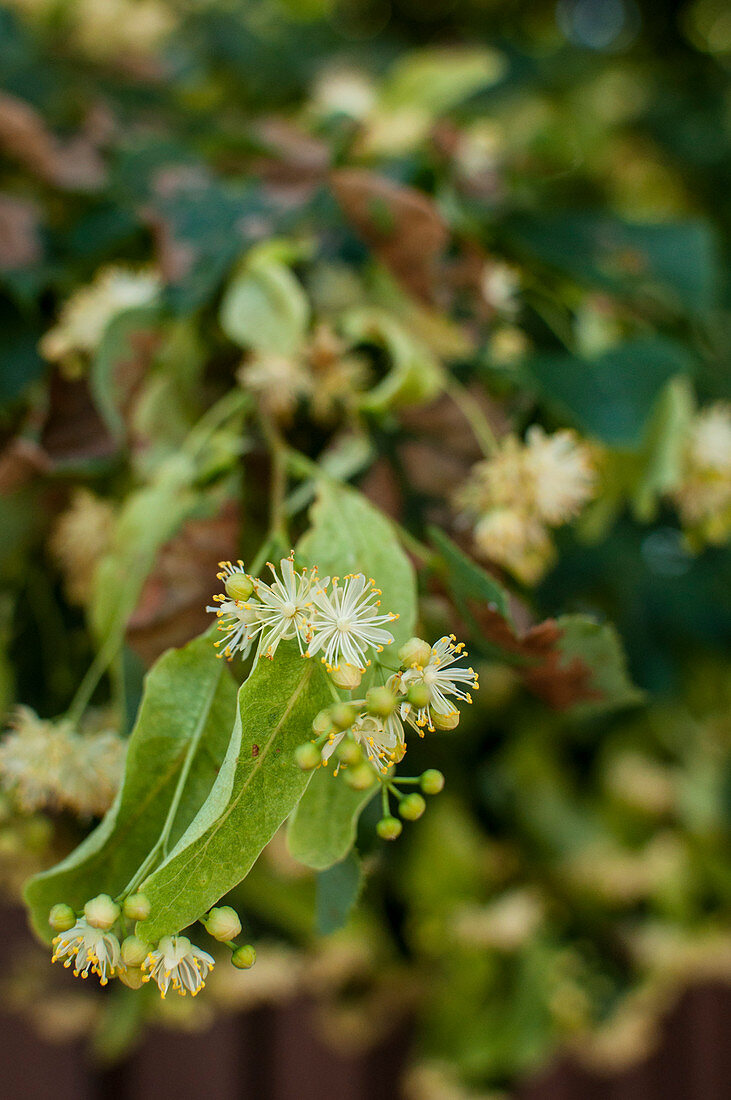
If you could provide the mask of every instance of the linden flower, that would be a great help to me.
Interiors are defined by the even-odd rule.
[[[561,430],[549,436],[539,425],[534,425],[526,432],[525,467],[537,514],[551,526],[559,526],[577,515],[594,494],[596,483],[596,473],[589,448],[581,442],[572,430]]]
[[[50,361],[59,361],[75,353],[90,353],[95,351],[108,325],[117,314],[130,309],[150,304],[155,300],[160,288],[159,276],[149,271],[136,271],[112,265],[99,271],[91,284],[80,289],[63,305],[57,324],[45,334],[40,343],[41,354]]]
[[[94,927],[81,917],[72,928],[54,937],[52,962],[64,959],[64,967],[74,966],[74,975],[86,979],[90,972],[97,974],[102,985],[106,985],[109,979],[114,976],[121,963],[120,945],[117,936],[110,931]]]
[[[324,585],[313,592],[312,598],[315,608],[312,624],[312,634],[307,655],[312,656],[321,650],[325,651],[322,658],[328,669],[339,669],[341,660],[364,671],[370,661],[365,654],[372,648],[379,652],[394,640],[392,634],[381,625],[399,618],[393,613],[382,614],[378,612],[380,590],[375,587],[374,581],[361,574],[352,574],[345,577],[341,587],[337,576],[332,579],[332,592],[326,593]]]
[[[428,690],[428,703],[422,707],[415,707],[407,702],[401,703],[401,716],[422,734],[424,725],[434,731],[433,715],[448,716],[458,712],[453,699],[471,703],[472,699],[467,688],[478,690],[478,675],[473,668],[453,667],[459,658],[466,655],[463,642],[457,643],[454,635],[441,637],[432,647],[430,658],[425,666],[415,665],[405,671],[401,678],[401,690],[407,691],[411,685],[423,685]]]
[[[482,556],[504,567],[525,584],[535,584],[544,573],[554,554],[553,544],[544,525],[523,509],[502,507],[487,512],[475,525],[474,534],[475,546]]]
[[[363,750],[369,761],[377,771],[384,774],[396,763],[402,759],[406,750],[403,724],[396,711],[384,720],[365,713],[360,714],[350,728],[331,736],[322,751],[322,760],[327,760],[347,734],[351,734]]]
[[[684,477],[673,495],[683,524],[709,542],[719,544],[725,541],[731,528],[731,405],[719,403],[703,411],[698,415],[692,427],[686,450]]]
[[[308,396],[312,389],[312,377],[306,365],[299,357],[286,356],[268,353],[257,353],[251,357],[239,371],[237,377],[241,386],[255,396],[264,410],[277,420],[288,422],[294,413],[300,400]]]
[[[225,636],[214,644],[223,649],[218,655],[231,660],[238,651],[243,659],[248,656],[256,633],[251,631],[251,627],[257,620],[257,611],[250,599],[237,598],[237,591],[252,593],[254,586],[254,581],[244,570],[241,562],[234,566],[231,562],[221,562],[222,572],[217,574],[218,579],[224,581],[225,593],[213,597],[216,606],[208,606],[206,610],[217,615],[219,620],[218,628]]]
[[[262,654],[272,660],[280,641],[296,637],[300,651],[304,655],[303,642],[308,643],[312,634],[310,623],[313,600],[313,586],[316,570],[295,572],[292,556],[280,560],[281,579],[272,563],[267,563],[275,578],[271,585],[259,580],[253,580],[258,603],[244,602],[244,610],[256,610],[256,621],[250,625],[252,636],[260,635],[257,657]],[[328,585],[329,577],[321,583]]]
[[[71,602],[81,605],[88,603],[92,594],[95,567],[107,549],[111,538],[115,511],[111,503],[98,497],[87,489],[80,488],[74,493],[67,510],[62,513],[54,525],[49,543],[50,550],[63,572],[67,596]]]
[[[186,936],[166,936],[161,939],[157,949],[151,952],[141,967],[148,972],[145,976],[146,981],[154,979],[159,987],[161,996],[165,997],[171,984],[175,992],[184,997],[188,991],[195,997],[204,986],[207,975],[214,966],[214,959],[206,952],[193,945]]]

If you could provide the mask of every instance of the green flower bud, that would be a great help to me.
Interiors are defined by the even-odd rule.
[[[339,668],[331,670],[329,674],[333,682],[339,687],[346,690],[354,690],[360,685],[363,673],[358,667],[351,664],[343,664]]]
[[[402,832],[403,828],[402,824],[396,817],[388,816],[380,820],[376,827],[377,832],[380,837],[385,840],[394,840],[398,838]]]
[[[340,703],[333,706],[329,712],[330,720],[334,728],[339,731],[347,729],[353,724],[357,716],[355,709],[352,705],[345,703]]]
[[[371,688],[366,694],[366,705],[369,714],[374,715],[378,717],[385,718],[392,714],[396,706],[397,702],[396,696],[387,688],[382,686]]]
[[[73,927],[76,922],[76,915],[73,909],[69,905],[60,903],[53,906],[49,913],[48,922],[51,928],[57,932],[63,932],[68,930]]]
[[[425,641],[417,637],[412,637],[399,649],[398,653],[399,659],[405,668],[413,667],[417,665],[423,668],[428,664],[431,657],[431,646]]]
[[[437,730],[446,731],[455,729],[459,723],[460,719],[460,714],[458,710],[445,715],[432,712],[431,716],[433,724]]]
[[[329,710],[326,709],[319,711],[313,720],[312,725],[313,732],[319,737],[329,732],[333,727]]]
[[[419,793],[412,793],[405,796],[401,801],[399,805],[399,812],[402,817],[407,820],[412,821],[418,820],[425,811],[426,805],[424,798]]]
[[[248,599],[254,590],[254,585],[252,579],[246,574],[244,572],[231,574],[225,581],[225,592],[230,599],[244,601]]]
[[[139,967],[148,956],[150,949],[149,945],[135,935],[130,935],[124,939],[121,945],[121,956],[125,967]]]
[[[347,769],[344,774],[344,779],[348,786],[355,790],[362,791],[369,789],[376,782],[376,777],[373,769],[368,763],[362,763],[354,767]]]
[[[363,763],[363,754],[361,748],[352,737],[344,738],[336,750],[336,755],[338,760],[345,765],[350,766],[355,766]]]
[[[128,896],[123,903],[122,909],[124,914],[128,919],[136,921],[144,921],[149,917],[151,910],[150,902],[144,894],[137,893]]]
[[[231,961],[234,966],[239,969],[248,969],[252,967],[256,959],[256,951],[252,945],[244,945],[237,948],[233,953]]]
[[[422,709],[428,706],[431,698],[429,688],[423,683],[414,683],[409,686],[406,695],[406,700],[413,706],[418,709]]]
[[[209,934],[216,940],[224,942],[230,941],[240,934],[242,929],[241,922],[235,910],[229,905],[212,909],[205,920],[204,925]]]
[[[429,769],[420,776],[420,785],[423,792],[428,795],[435,795],[439,793],[443,790],[445,783],[445,778],[442,772],[436,769]]]
[[[316,768],[321,762],[321,753],[317,746],[309,741],[298,746],[295,750],[295,760],[299,768],[304,771],[310,771]]]
[[[116,975],[123,984],[134,990],[140,989],[147,979],[148,975],[139,966],[130,966],[123,969],[120,968],[116,971]]]
[[[88,923],[94,927],[104,930],[110,929],[120,916],[121,910],[119,905],[107,894],[101,894],[86,903],[84,907],[84,914]]]

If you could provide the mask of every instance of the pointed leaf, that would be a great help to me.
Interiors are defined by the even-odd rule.
[[[151,943],[190,924],[244,878],[267,843],[301,798],[312,776],[299,770],[293,758],[294,749],[309,736],[311,719],[331,698],[328,683],[320,662],[303,660],[294,644],[280,646],[273,661],[261,660],[239,692],[235,727],[223,765],[203,806],[168,858],[141,885],[152,906],[152,917],[137,926],[137,933]]]

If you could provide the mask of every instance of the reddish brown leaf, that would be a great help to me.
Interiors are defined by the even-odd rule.
[[[47,182],[63,188],[93,190],[102,184],[105,175],[104,166],[97,149],[86,133],[80,133],[64,145],[47,129],[39,113],[25,101],[5,93],[0,93],[0,148],[10,157],[18,161],[29,171]]]
[[[41,435],[41,446],[53,466],[93,459],[107,458],[115,452],[116,445],[93,402],[86,379],[68,380],[57,371],[52,374],[49,387],[49,401],[48,416]]]
[[[189,520],[175,537],[161,549],[155,566],[144,587],[137,607],[128,625],[127,636],[129,643],[148,667],[167,648],[184,644],[212,623],[211,615],[205,611],[215,590],[217,566],[220,560],[235,557],[239,525],[239,510],[233,501],[227,501],[212,517]]]
[[[40,260],[42,252],[41,243],[38,231],[38,208],[33,202],[0,193],[0,269],[11,270],[26,268]]]
[[[0,454],[0,497],[11,494],[35,478],[38,474],[47,472],[51,464],[48,457],[40,447],[30,439],[16,437],[8,442]]]
[[[331,174],[331,182],[334,193],[344,212],[362,238],[405,287],[419,297],[429,301],[433,300],[437,264],[448,242],[448,228],[430,197],[412,188],[402,186],[362,169],[342,169]]]

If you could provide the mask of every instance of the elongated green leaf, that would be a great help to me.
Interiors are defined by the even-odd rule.
[[[224,755],[234,721],[236,688],[225,664],[216,658],[210,630],[178,651],[170,651],[163,655],[148,674],[138,719],[130,739],[123,782],[114,804],[98,827],[58,866],[33,878],[26,887],[25,895],[35,929],[45,938],[51,938],[46,918],[52,905],[61,900],[80,909],[86,900],[100,892],[117,895],[126,885],[159,838],[171,804],[177,781],[191,742],[196,741],[198,746],[171,831],[170,842],[174,843],[198,811],[212,785]]]
[[[290,853],[299,862],[318,870],[323,870],[343,859],[351,849],[355,839],[357,823],[360,813],[376,792],[376,787],[363,791],[352,790],[344,781],[342,776],[334,776],[331,768],[322,767],[317,770],[289,822],[287,840]]]
[[[322,575],[344,575],[355,572],[362,572],[373,578],[382,592],[381,602],[383,610],[395,612],[400,617],[390,627],[397,646],[413,634],[416,618],[416,581],[413,567],[400,545],[388,519],[356,491],[328,483],[322,485],[311,513],[312,527],[301,539],[297,548],[298,557],[310,565],[317,565]]]
[[[362,874],[360,861],[355,853],[351,853],[348,857],[337,863],[317,876],[317,902],[316,906],[317,930],[321,935],[330,934],[346,924],[351,911],[358,898],[362,884]]]
[[[246,876],[255,860],[304,793],[311,776],[298,768],[293,758],[294,748],[308,737],[313,716],[331,699],[325,673],[318,661],[302,659],[293,643],[280,646],[273,661],[262,660],[240,690],[234,731],[223,764],[206,802],[169,856],[141,885],[152,906],[152,917],[138,925],[137,933],[150,942],[189,925]]]
[[[443,532],[432,526],[429,531],[430,539],[439,552],[448,569],[447,582],[461,610],[465,609],[465,601],[476,600],[487,603],[489,607],[499,612],[507,621],[511,622],[508,593],[501,584],[468,557]]]

